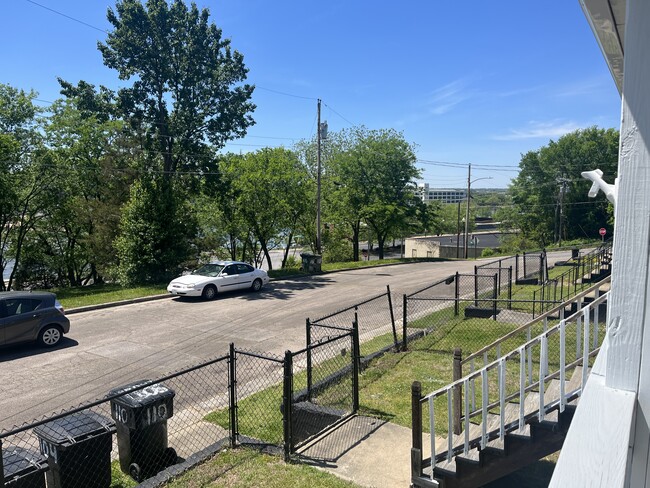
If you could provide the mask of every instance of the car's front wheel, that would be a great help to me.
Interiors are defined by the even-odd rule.
[[[39,342],[42,346],[47,347],[52,347],[58,344],[62,338],[62,332],[60,328],[56,325],[47,325],[39,334]]]
[[[206,300],[212,300],[216,298],[217,292],[217,288],[213,285],[208,285],[203,289],[202,294],[202,298]]]
[[[251,290],[255,292],[259,291],[261,289],[263,284],[261,278],[260,280],[259,278],[254,280],[251,286]]]

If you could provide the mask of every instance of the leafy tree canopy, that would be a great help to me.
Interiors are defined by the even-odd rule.
[[[210,22],[208,9],[199,9],[194,2],[189,6],[182,0],[147,0],[145,4],[138,0],[118,0],[114,9],[109,8],[107,18],[114,28],[108,35],[106,42],[97,44],[106,66],[116,70],[121,80],[134,80],[131,87],[121,89],[118,93],[119,108],[141,135],[146,148],[163,161],[163,171],[168,175],[180,170],[202,170],[201,165],[213,159],[206,149],[209,142],[215,150],[221,148],[230,139],[245,136],[247,127],[254,123],[250,114],[255,107],[250,100],[254,87],[243,83],[247,73],[242,54],[231,48],[230,39],[224,39],[221,30]],[[79,87],[81,93],[86,93],[88,87]],[[95,98],[94,103],[102,102]]]
[[[602,193],[592,200],[586,196],[592,183],[581,177],[581,172],[598,168],[602,170],[607,181],[613,182],[617,175],[619,138],[618,130],[592,127],[567,134],[536,151],[531,151],[523,155],[520,165],[521,172],[513,181],[509,189],[513,202],[512,209],[500,218],[521,231],[525,237],[543,246],[555,241],[583,238],[598,238],[598,229],[610,222],[612,209]]]

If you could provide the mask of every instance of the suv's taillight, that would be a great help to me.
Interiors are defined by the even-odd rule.
[[[60,311],[63,315],[65,315],[65,311],[63,307],[59,301],[57,299],[55,302],[55,308]]]

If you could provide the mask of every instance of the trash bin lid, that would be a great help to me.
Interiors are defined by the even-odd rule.
[[[46,423],[34,428],[34,432],[38,437],[56,445],[63,446],[70,445],[85,439],[107,432],[112,433],[116,431],[114,422],[110,419],[91,411],[81,411]]]
[[[153,403],[158,402],[162,399],[172,399],[175,395],[175,391],[160,383],[154,384],[137,390],[137,386],[149,384],[152,380],[141,380],[114,389],[108,392],[108,396],[113,396],[129,390],[134,390],[122,396],[115,398],[110,401],[132,408],[144,407]]]
[[[32,473],[42,472],[47,470],[47,462],[44,456],[37,452],[18,447],[10,447],[2,450],[2,459],[4,470],[4,478],[6,482],[16,477]]]

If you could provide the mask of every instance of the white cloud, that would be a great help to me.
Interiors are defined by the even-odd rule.
[[[505,141],[540,138],[556,138],[584,127],[572,121],[553,121],[545,122],[531,121],[526,127],[518,129],[511,129],[509,133],[491,136],[492,140]]]
[[[457,105],[472,97],[472,95],[467,88],[468,83],[467,80],[459,79],[441,87],[433,91],[433,92],[429,97],[427,104],[429,107],[429,113],[436,115],[441,115],[448,112]]]

